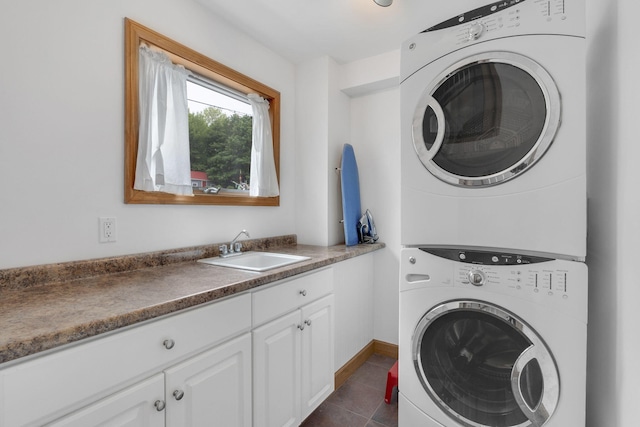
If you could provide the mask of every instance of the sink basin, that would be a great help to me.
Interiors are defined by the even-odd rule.
[[[242,254],[226,258],[218,257],[207,258],[198,260],[198,262],[219,266],[260,272],[292,264],[310,259],[310,257],[276,253],[264,252],[246,252]]]

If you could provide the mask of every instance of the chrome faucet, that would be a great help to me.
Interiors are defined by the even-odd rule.
[[[246,234],[246,237],[250,238],[249,233],[244,229],[239,232],[229,245],[228,249],[226,245],[220,245],[219,249],[220,251],[220,257],[226,257],[238,255],[242,255],[242,243],[238,242],[237,241],[242,234]]]

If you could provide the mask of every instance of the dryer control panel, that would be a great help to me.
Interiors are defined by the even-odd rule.
[[[493,40],[520,36],[543,35],[585,37],[586,31],[586,21],[584,0],[506,0],[493,3],[461,14],[430,27],[403,43],[401,50],[401,82],[418,70],[433,61],[454,51],[480,43]],[[512,48],[517,50],[517,41]]]
[[[423,31],[423,33],[440,30],[457,26],[466,27],[480,24],[480,27],[488,25],[494,29],[505,25],[515,27],[519,26],[520,14],[520,5],[526,1],[532,2],[535,6],[532,11],[536,12],[547,21],[552,21],[554,18],[564,20],[567,18],[567,0],[508,0],[506,1],[500,1],[466,12],[435,25]],[[511,10],[504,14],[500,12],[518,5],[515,10]],[[471,34],[481,34],[475,32]]]
[[[515,34],[525,34],[533,32],[533,28],[538,27],[543,34],[564,33],[563,27],[568,26],[566,22],[572,10],[567,8],[567,0],[511,0],[491,4],[460,15],[423,31],[425,33],[449,29],[451,38],[455,45],[460,47],[475,41],[500,37],[504,37]]]

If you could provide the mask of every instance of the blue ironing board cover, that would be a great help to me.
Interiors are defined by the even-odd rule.
[[[345,242],[347,246],[358,245],[358,222],[361,216],[361,206],[358,168],[353,147],[349,144],[344,144],[341,165],[341,184]]]

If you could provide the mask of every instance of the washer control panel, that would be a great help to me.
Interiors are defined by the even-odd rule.
[[[475,265],[471,266],[456,265],[455,283],[460,286],[471,285],[478,287],[485,286],[489,288],[509,288],[515,290],[544,294],[550,296],[561,296],[566,298],[570,293],[571,278],[568,270],[548,268],[544,266],[531,265],[514,267],[506,266],[497,266]]]
[[[442,299],[469,298],[480,300],[503,301],[513,298],[541,305],[546,309],[560,310],[567,315],[583,320],[587,320],[588,274],[587,266],[581,262],[523,254],[486,250],[472,250],[439,246],[441,247],[406,247],[402,249],[400,293],[420,289],[429,289],[433,297]]]
[[[516,291],[527,291],[537,294],[552,296],[560,296],[567,298],[570,292],[570,273],[568,269],[558,268],[556,261],[551,258],[501,252],[439,248],[420,248],[421,251],[455,262],[454,283],[459,286],[471,286],[478,287],[510,289]]]

